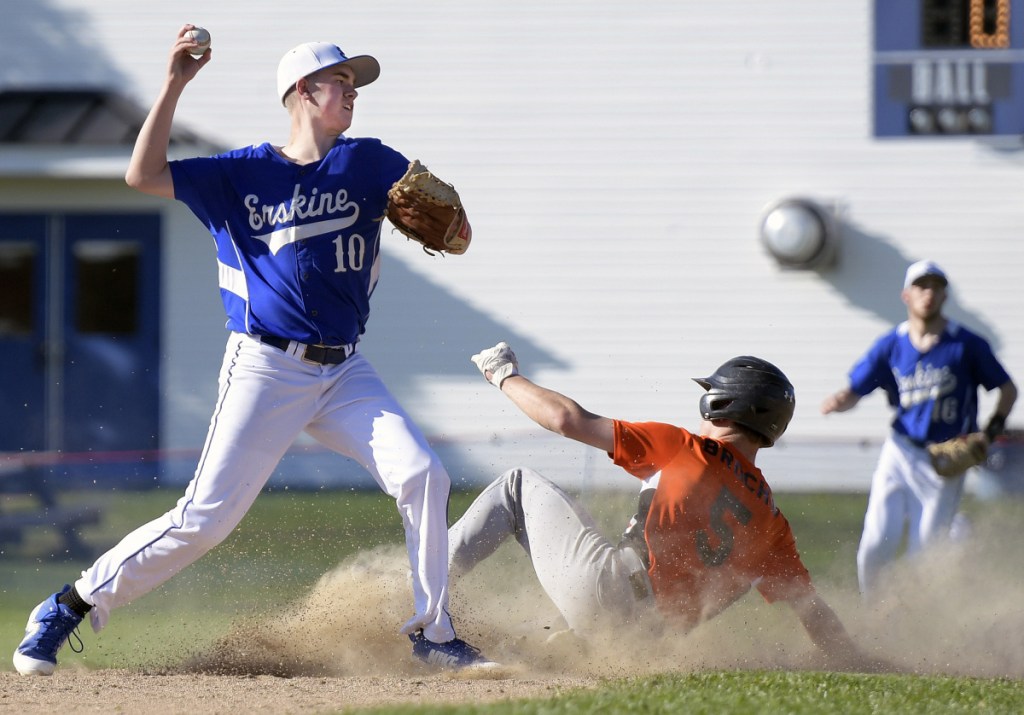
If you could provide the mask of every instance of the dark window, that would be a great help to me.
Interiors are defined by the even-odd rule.
[[[73,249],[78,279],[76,302],[76,328],[80,333],[131,334],[138,330],[139,278],[140,247],[134,242],[91,240],[75,242]]]
[[[32,334],[32,307],[33,283],[38,255],[37,247],[32,243],[5,242],[0,244],[0,335],[9,336],[18,336]]]

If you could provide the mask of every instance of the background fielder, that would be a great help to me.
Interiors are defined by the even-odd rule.
[[[857,560],[860,591],[868,597],[878,588],[881,569],[895,558],[907,527],[906,553],[912,554],[948,535],[962,495],[964,476],[942,477],[936,473],[927,451],[928,445],[977,431],[978,386],[999,391],[998,401],[985,429],[989,441],[1001,432],[1018,393],[1013,381],[994,355],[988,342],[962,325],[948,319],[941,313],[947,297],[948,280],[945,272],[933,261],[923,260],[908,266],[901,296],[907,307],[907,319],[880,337],[849,371],[849,386],[824,399],[821,410],[824,415],[852,409],[862,397],[881,387],[896,412],[872,479]]]
[[[450,477],[424,437],[356,348],[368,320],[370,299],[380,274],[380,232],[391,186],[408,170],[409,159],[375,139],[352,139],[343,134],[351,126],[357,89],[377,79],[380,69],[377,60],[368,56],[348,57],[333,43],[306,43],[286,53],[278,66],[277,90],[291,120],[289,141],[281,147],[266,143],[214,156],[167,163],[167,150],[174,112],[183,89],[212,58],[212,49],[194,59],[195,43],[185,36],[194,26],[184,25],[173,44],[164,85],[139,134],[126,177],[127,184],[143,192],[185,202],[214,237],[221,293],[230,333],[221,371],[218,399],[198,467],[184,494],[171,511],[134,531],[101,557],[71,586],[51,596],[31,613],[25,638],[13,656],[20,673],[50,675],[56,666],[56,653],[87,612],[96,631],[104,627],[112,610],[156,588],[226,538],[251,506],[284,453],[303,429],[326,446],[359,462],[396,501],[405,529],[415,613],[401,629],[413,642],[413,654],[434,664],[455,667],[488,664],[480,653],[457,638],[447,610],[447,513]]]

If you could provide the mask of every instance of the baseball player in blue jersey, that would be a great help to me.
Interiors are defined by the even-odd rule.
[[[891,431],[885,442],[873,477],[857,559],[860,590],[868,598],[878,586],[881,569],[895,558],[907,526],[906,552],[909,556],[948,534],[963,491],[964,474],[950,478],[937,475],[926,449],[928,445],[977,431],[978,387],[998,391],[998,400],[984,430],[990,442],[998,436],[1015,401],[1018,390],[985,339],[943,315],[942,309],[947,296],[948,279],[944,271],[930,259],[911,264],[906,273],[902,298],[907,307],[907,320],[880,337],[853,367],[849,375],[849,386],[826,398],[821,408],[823,414],[847,411],[876,388],[883,389],[896,412]]]
[[[448,612],[447,519],[450,477],[424,437],[356,347],[368,320],[370,299],[381,272],[380,237],[388,190],[407,170],[410,160],[377,140],[346,137],[352,121],[357,89],[375,81],[381,68],[371,56],[349,56],[330,43],[306,43],[287,52],[278,65],[277,92],[292,122],[289,139],[281,146],[265,143],[210,157],[168,162],[167,151],[173,116],[183,89],[211,59],[212,50],[194,58],[195,43],[184,35],[193,25],[183,26],[173,46],[163,87],[141,130],[125,178],[138,191],[184,202],[212,234],[229,336],[219,379],[219,395],[195,476],[174,509],[129,534],[71,584],[41,603],[30,615],[25,637],[13,657],[19,673],[49,675],[56,666],[56,653],[88,612],[94,631],[104,628],[111,611],[153,590],[222,541],[242,519],[289,446],[303,430],[328,447],[361,463],[396,502],[405,528],[415,612],[400,630],[409,636],[415,656],[434,665],[457,668],[494,665],[456,635]]]

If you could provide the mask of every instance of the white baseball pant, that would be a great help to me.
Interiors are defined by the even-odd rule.
[[[535,471],[527,469],[511,469],[488,485],[449,531],[449,568],[453,577],[466,573],[497,550],[507,538],[514,537],[530,557],[539,582],[570,628],[581,635],[621,628],[624,623],[648,620],[654,610],[649,581],[642,565],[629,558],[630,554],[617,548],[599,532],[591,516],[560,488]]]
[[[447,510],[451,482],[448,473],[422,434],[387,389],[369,362],[357,351],[340,365],[321,365],[304,361],[295,350],[283,351],[242,333],[230,334],[219,380],[219,395],[205,445],[195,474],[175,508],[132,532],[85,571],[74,586],[92,608],[90,615],[93,630],[103,629],[111,611],[153,590],[225,539],[245,515],[290,445],[303,430],[332,450],[351,457],[366,468],[384,491],[395,499],[403,522],[412,575],[415,614],[401,629],[406,634],[422,628],[426,637],[436,642],[450,641],[455,635],[447,609]]]
[[[877,588],[881,570],[895,559],[907,527],[906,555],[913,555],[929,545],[949,536],[951,526],[959,505],[963,489],[964,477],[943,478],[933,470],[927,450],[914,444],[904,437],[891,433],[884,442],[870,488],[862,535],[857,554],[858,577],[861,593],[868,597]]]

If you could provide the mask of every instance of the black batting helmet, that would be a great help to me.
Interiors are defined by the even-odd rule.
[[[764,437],[768,446],[772,446],[785,431],[794,413],[795,407],[794,387],[782,371],[774,365],[757,357],[739,356],[726,361],[709,377],[692,379],[707,391],[700,399],[699,408],[703,419],[729,419],[750,429]]]

